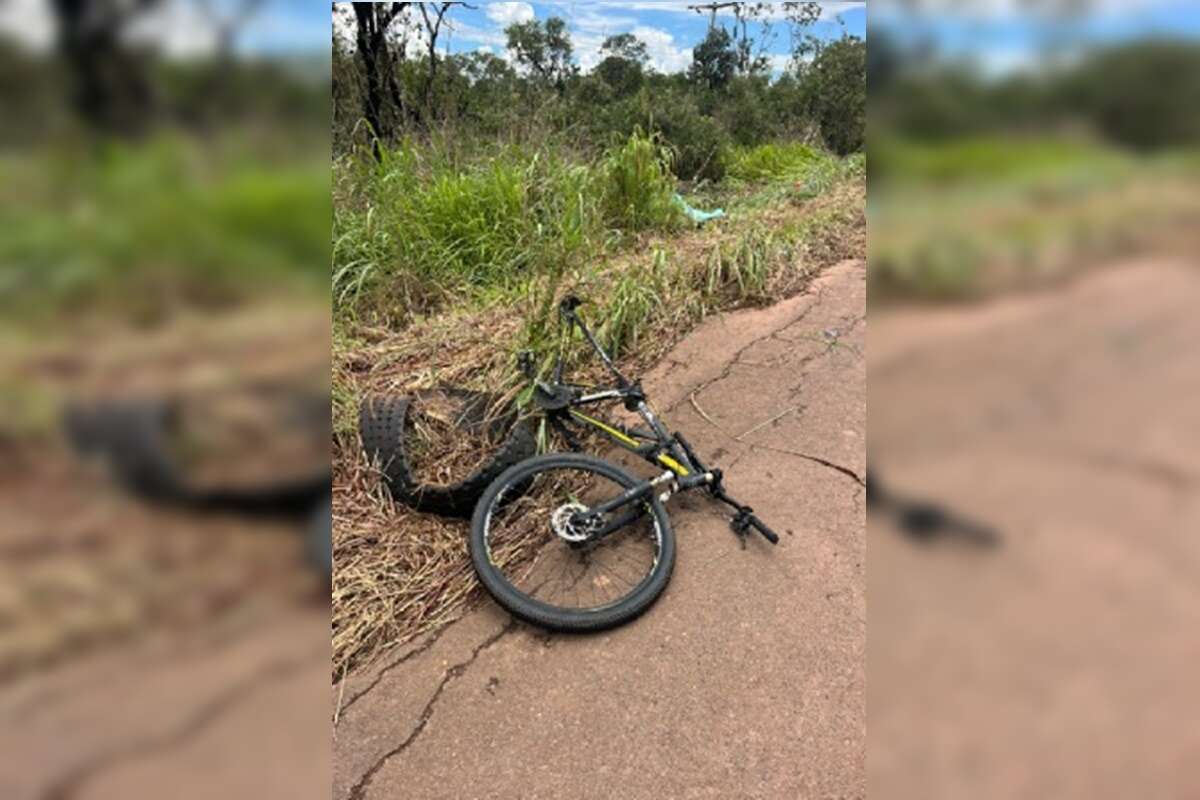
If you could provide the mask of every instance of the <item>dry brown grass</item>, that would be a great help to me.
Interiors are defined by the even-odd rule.
[[[409,468],[415,480],[422,484],[433,486],[449,486],[464,480],[482,465],[499,443],[491,434],[495,432],[488,420],[469,419],[467,404],[462,400],[443,395],[426,395],[418,396],[409,406],[407,416],[405,453]]]
[[[468,522],[420,513],[393,503],[357,444],[352,451],[335,452],[333,511],[334,531],[334,572],[332,588],[333,624],[332,628],[333,676],[335,681],[357,664],[458,618],[476,589],[467,549]]]

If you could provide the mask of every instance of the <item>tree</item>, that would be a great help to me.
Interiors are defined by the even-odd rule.
[[[1111,140],[1124,145],[1146,150],[1172,146],[1189,147],[1200,139],[1200,50],[1194,44],[1176,41],[1149,41],[1109,48],[1091,55],[1076,67],[1064,81],[1062,106],[1079,112]]]
[[[600,53],[610,57],[614,57],[639,64],[644,66],[649,60],[649,56],[646,44],[630,33],[624,33],[607,37],[600,47]]]
[[[736,55],[736,71],[743,76],[765,73],[771,63],[765,54],[774,38],[772,18],[777,13],[776,4],[769,2],[712,2],[705,4],[690,5],[686,8],[698,13],[709,12],[709,32],[717,27],[717,14],[722,11],[731,11],[734,17],[731,34],[732,48]],[[819,3],[808,0],[801,2],[783,2],[784,16],[793,32],[794,41],[797,28],[809,26],[819,18],[821,11]],[[749,35],[751,22],[757,24],[759,33],[757,37]]]
[[[788,25],[791,41],[791,48],[794,58],[804,50],[807,33],[807,29],[819,20],[821,13],[820,3],[809,0],[783,2],[784,17]]]
[[[576,73],[576,67],[572,62],[573,48],[563,20],[557,17],[551,17],[543,22],[536,20],[512,24],[505,29],[507,47],[514,55],[517,62],[527,69],[544,84],[555,87],[560,93],[565,89],[567,79]]]
[[[137,17],[159,5],[159,0],[53,0],[51,7],[58,23],[57,48],[69,71],[72,83],[72,104],[79,117],[93,129],[112,134],[133,135],[143,132],[151,115],[153,99],[145,61],[126,46],[124,33]]]
[[[631,34],[625,33],[609,37],[601,44],[600,53],[606,57],[596,66],[596,74],[612,89],[616,96],[623,97],[637,91],[643,82],[644,74],[644,65],[650,60],[646,45]]]
[[[690,79],[712,90],[724,88],[734,76],[738,66],[739,57],[734,47],[732,38],[726,30],[720,27],[711,27],[706,37],[693,51],[693,61],[688,73]]]
[[[207,78],[200,87],[199,96],[207,99],[207,111],[221,110],[232,101],[234,77],[234,50],[238,34],[260,9],[264,0],[237,0],[231,3],[220,3],[215,0],[194,0],[196,7],[212,27],[215,35],[215,62]],[[201,106],[199,120],[203,122],[205,106]]]
[[[860,150],[864,143],[866,119],[866,73],[867,51],[866,42],[855,36],[845,36],[839,40],[819,47],[812,63],[803,72],[801,76],[807,110],[820,126],[822,137],[829,148],[840,155]]]
[[[389,30],[397,20],[406,18],[410,4],[399,2],[387,3],[353,2],[356,25],[356,48],[366,81],[364,96],[364,117],[371,129],[373,140],[373,150],[377,158],[381,157],[379,139],[392,133],[387,113],[387,100],[389,96],[402,116],[412,113],[404,99],[396,78],[395,60],[389,40]],[[405,41],[400,41],[400,61],[405,57]]]
[[[477,8],[464,2],[425,3],[414,3],[418,7],[424,24],[426,49],[428,60],[427,70],[422,92],[422,103],[425,114],[429,116],[433,115],[432,95],[438,68],[437,41],[446,15],[453,6],[458,5],[473,9]]]

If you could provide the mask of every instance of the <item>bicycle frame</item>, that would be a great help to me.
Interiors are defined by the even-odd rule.
[[[565,416],[597,430],[619,446],[642,457],[649,462],[666,468],[680,478],[692,475],[700,471],[694,457],[658,419],[650,407],[638,381],[630,382],[618,369],[583,321],[575,312],[581,301],[573,297],[567,297],[560,306],[560,315],[568,323],[568,333],[574,325],[578,327],[591,347],[616,380],[616,387],[572,396],[564,403],[556,388],[579,388],[562,383],[562,354],[560,350],[554,369],[554,386],[540,385],[541,390],[551,397],[558,395],[559,405],[550,411],[551,419],[557,411],[559,422]],[[622,401],[628,410],[637,412],[649,427],[649,431],[626,430],[594,418],[580,411],[581,407],[612,400]]]
[[[707,469],[681,434],[669,432],[651,409],[638,381],[631,382],[620,372],[575,310],[582,302],[570,296],[560,304],[560,314],[570,327],[577,325],[592,348],[615,378],[617,387],[585,393],[576,393],[580,386],[562,383],[562,354],[560,350],[553,374],[553,385],[535,380],[535,387],[540,392],[539,401],[549,421],[557,427],[571,445],[576,446],[564,423],[568,419],[594,428],[621,447],[666,470],[655,478],[641,482],[618,496],[588,509],[588,515],[603,515],[642,499],[664,484],[670,484],[660,497],[664,503],[673,493],[704,486],[713,497],[738,511],[731,523],[735,531],[742,537],[752,527],[758,530],[772,543],[778,543],[778,536],[752,514],[752,509],[733,499],[723,490],[721,469]],[[637,412],[649,427],[648,431],[626,429],[603,422],[580,411],[582,407],[609,400],[621,400],[628,410]],[[619,528],[643,512],[635,509],[603,525],[594,535],[597,540]]]

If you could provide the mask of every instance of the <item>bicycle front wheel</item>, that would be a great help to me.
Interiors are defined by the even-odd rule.
[[[588,531],[580,526],[574,513],[616,497],[640,482],[612,464],[582,454],[553,454],[531,458],[506,470],[491,484],[479,500],[472,519],[470,549],[477,575],[495,600],[517,618],[545,628],[570,631],[595,631],[620,625],[640,615],[659,597],[669,581],[675,558],[675,539],[662,503],[652,495],[626,505],[607,515],[604,522],[626,518],[628,522],[598,540],[587,540]]]

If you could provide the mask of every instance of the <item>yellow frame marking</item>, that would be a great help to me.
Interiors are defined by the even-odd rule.
[[[570,409],[570,413],[577,418],[599,428],[629,448],[634,449],[639,446],[637,441],[615,428],[574,409]],[[656,458],[659,463],[681,476],[689,475],[689,471],[675,459],[665,454],[661,454]]]

